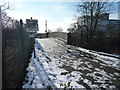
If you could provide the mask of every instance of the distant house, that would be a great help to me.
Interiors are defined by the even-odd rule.
[[[26,19],[27,32],[32,33],[37,33],[35,32],[39,31],[38,26],[38,20],[36,19],[31,19],[33,18],[29,19]]]
[[[32,19],[32,16],[31,19],[26,19],[26,24],[27,32],[28,32],[30,37],[35,37],[35,36],[37,32],[38,30],[39,32],[38,24],[38,20],[36,19]]]

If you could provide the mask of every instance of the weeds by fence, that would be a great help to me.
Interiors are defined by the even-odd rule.
[[[3,61],[2,66],[3,64],[2,70],[3,68],[3,74],[2,72],[3,76],[3,88],[21,88],[22,82],[24,81],[25,71],[26,68],[29,61],[29,59],[31,55],[31,53],[33,49],[34,42],[34,38],[30,38],[28,33],[27,32],[25,25],[22,22],[22,20],[19,20],[21,21],[16,24],[17,25],[16,28],[5,28],[3,31],[2,29],[3,33]]]

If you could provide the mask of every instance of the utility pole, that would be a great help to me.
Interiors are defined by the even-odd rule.
[[[45,31],[47,34],[47,21],[46,19],[45,24],[46,30]]]
[[[2,16],[1,13],[2,15],[1,10],[1,5],[0,7],[0,90],[2,89]]]
[[[47,19],[45,22],[46,31],[45,29],[46,35],[47,39],[48,38],[48,34],[47,27]]]
[[[34,58],[36,58],[35,47],[35,32],[32,31],[32,34],[34,34],[34,38],[33,36],[34,40]],[[31,19],[32,21],[32,16]]]
[[[33,35],[34,33],[34,58],[36,58],[35,47],[35,32],[32,32]],[[32,16],[31,19],[32,21]]]

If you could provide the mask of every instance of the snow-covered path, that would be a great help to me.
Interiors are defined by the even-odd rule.
[[[51,38],[47,39],[37,39],[36,42],[35,46],[36,48],[36,58],[31,57],[29,65],[27,69],[28,72],[26,77],[26,81],[24,85],[23,84],[23,88],[62,88],[66,87],[73,88],[114,88],[119,88],[120,84],[120,61],[119,56],[108,55],[104,53],[97,52],[84,49],[79,47],[75,47],[68,45],[67,45],[63,42],[57,39],[54,39]]]

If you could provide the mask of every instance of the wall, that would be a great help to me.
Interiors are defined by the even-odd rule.
[[[67,42],[68,37],[68,33],[62,32],[52,32],[48,34],[48,37],[56,37],[61,39],[66,42]]]
[[[36,33],[36,38],[47,38],[47,34],[45,33],[38,33],[37,35]]]

